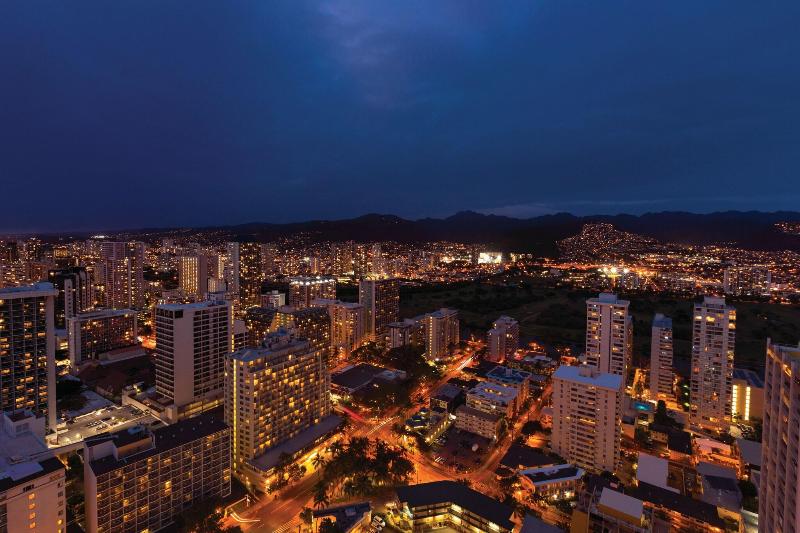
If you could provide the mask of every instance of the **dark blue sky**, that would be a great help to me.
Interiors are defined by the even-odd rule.
[[[668,210],[799,209],[800,189],[800,2],[690,1],[395,1],[334,2],[202,0],[3,1],[0,9],[0,231],[42,230],[219,224],[349,217],[373,211],[410,217],[443,216],[465,209],[524,216],[559,211],[587,214]]]

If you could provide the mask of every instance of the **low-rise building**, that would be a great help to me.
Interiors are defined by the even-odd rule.
[[[498,412],[493,413],[470,407],[466,405],[462,405],[456,409],[456,428],[472,433],[491,440],[495,440],[498,436],[501,422],[504,418],[502,414]]]
[[[515,526],[511,520],[513,508],[455,481],[438,481],[429,483],[397,487],[396,492],[401,512],[411,521],[414,532],[424,532],[447,527],[463,533],[510,533]]]
[[[577,484],[584,475],[586,471],[569,463],[550,466],[520,470],[519,474],[524,486],[528,487],[532,493],[546,498],[556,500],[574,497]]]

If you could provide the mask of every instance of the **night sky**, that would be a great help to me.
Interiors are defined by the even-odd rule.
[[[445,216],[466,209],[523,217],[566,210],[578,214],[688,210],[700,212],[729,209],[800,210],[800,2],[704,1],[393,1],[369,0],[364,2],[99,0],[57,1],[1,0],[0,17],[0,232],[277,222],[348,217],[379,211],[408,217]]]

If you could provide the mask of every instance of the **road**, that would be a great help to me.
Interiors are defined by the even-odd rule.
[[[396,423],[404,421],[419,405],[414,406],[406,411],[400,407],[389,409],[381,418],[361,421],[351,417],[352,426],[347,432],[334,438],[367,437],[410,448],[409,456],[415,466],[415,472],[411,481],[418,483],[465,477],[471,481],[474,487],[484,493],[500,496],[494,477],[494,473],[501,459],[526,420],[538,420],[550,389],[543,394],[541,401],[534,402],[528,413],[519,416],[508,437],[498,446],[492,450],[480,467],[466,474],[458,474],[451,469],[434,462],[429,455],[410,446],[409,440],[395,432],[392,427]],[[238,522],[232,517],[226,518],[226,525],[238,525],[245,531],[256,533],[266,532],[285,533],[300,527],[299,513],[305,507],[313,507],[313,487],[320,475],[313,471],[313,467],[308,460],[305,464],[309,472],[303,479],[275,495],[265,495],[247,509],[236,508],[236,517],[246,522]],[[436,389],[451,379],[460,375],[464,367],[472,361],[472,354],[466,354],[453,363],[443,376],[434,383],[421,386],[413,392],[412,398],[427,397],[428,392]],[[328,446],[329,442],[324,444],[320,448]]]

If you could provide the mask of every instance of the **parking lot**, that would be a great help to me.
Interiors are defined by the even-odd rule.
[[[102,433],[115,431],[138,424],[153,425],[161,425],[161,422],[148,413],[144,413],[132,406],[120,406],[112,404],[79,416],[70,421],[59,425],[57,440],[56,444],[60,446],[79,442],[89,437]]]
[[[435,442],[433,447],[434,453],[434,461],[460,473],[468,472],[479,466],[483,461],[490,445],[488,439],[462,431],[453,426]]]

